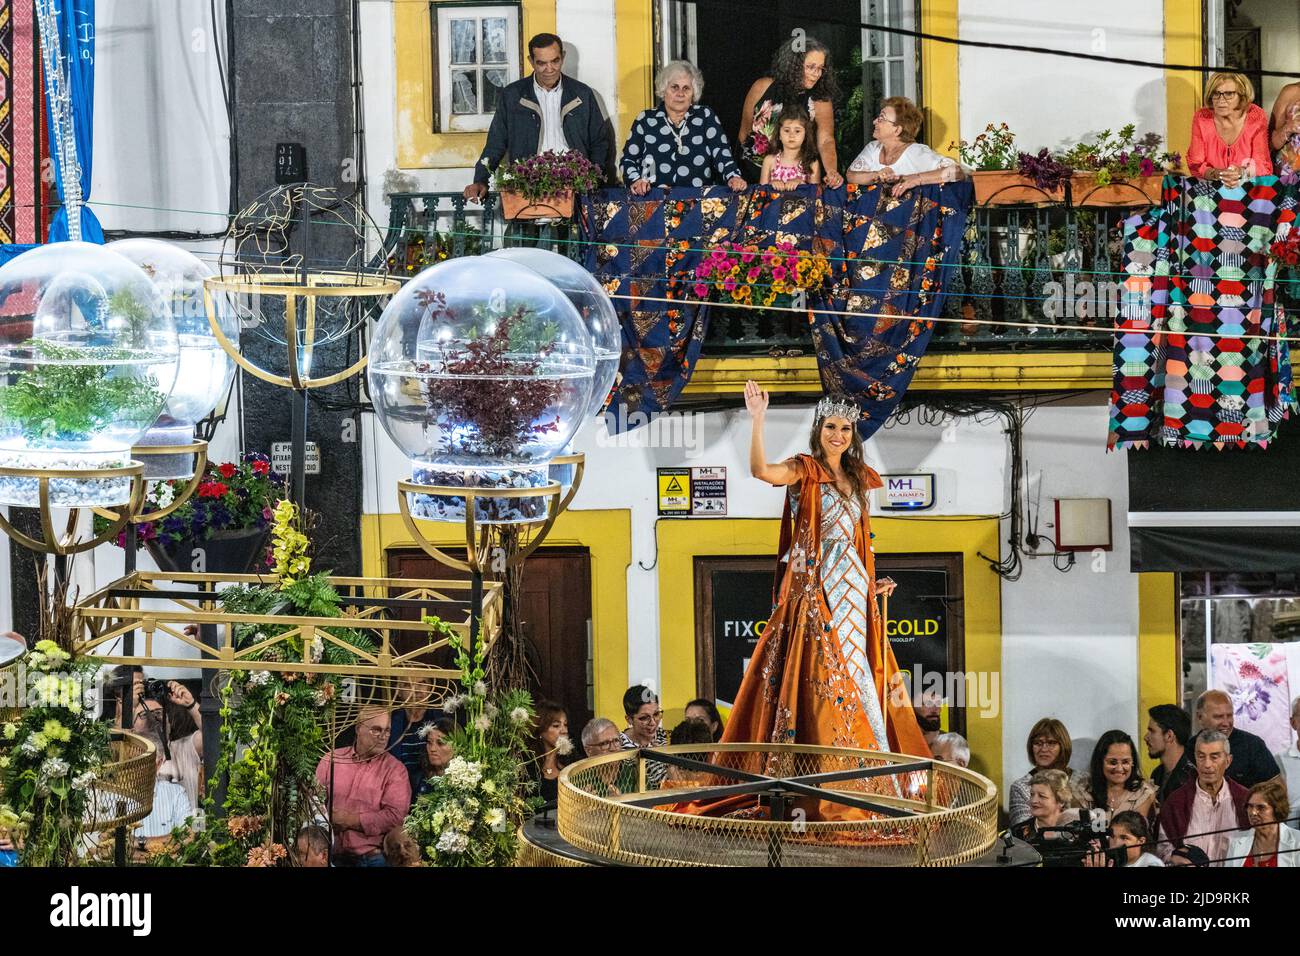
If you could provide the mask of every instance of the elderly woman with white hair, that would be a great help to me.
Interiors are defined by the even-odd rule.
[[[652,187],[703,187],[724,182],[735,192],[747,186],[733,157],[726,134],[714,110],[698,103],[703,89],[703,75],[692,63],[677,59],[664,65],[656,74],[655,91],[661,103],[657,108],[643,111],[636,117],[623,152],[621,170],[624,181],[635,195],[646,195]]]

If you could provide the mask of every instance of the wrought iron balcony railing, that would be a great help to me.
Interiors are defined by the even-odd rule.
[[[1046,206],[978,206],[968,220],[958,274],[952,278],[929,351],[1010,350],[1109,351],[1122,281],[1122,244],[1119,226],[1136,208],[1075,208],[1063,204]],[[460,193],[393,193],[385,249],[393,273],[409,276],[444,258],[480,254],[509,245],[540,245],[581,261],[585,249],[577,232],[564,226],[504,223],[493,193],[481,205],[467,202]],[[704,352],[715,357],[766,354],[812,354],[812,345],[803,313],[728,308],[714,310]]]

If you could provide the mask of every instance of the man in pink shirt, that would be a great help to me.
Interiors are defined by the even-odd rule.
[[[1160,812],[1158,853],[1167,861],[1174,847],[1184,843],[1202,849],[1208,856],[1212,866],[1222,866],[1228,842],[1234,831],[1249,826],[1244,810],[1250,791],[1225,776],[1233,758],[1227,736],[1219,731],[1203,731],[1195,740],[1196,777],[1170,795]]]
[[[337,862],[343,865],[385,866],[382,845],[385,834],[402,823],[408,812],[411,800],[409,777],[403,765],[386,751],[390,728],[390,712],[379,708],[364,708],[358,717],[355,746],[337,749],[321,760],[316,772],[317,779],[329,794],[332,768],[333,778],[331,817]]]

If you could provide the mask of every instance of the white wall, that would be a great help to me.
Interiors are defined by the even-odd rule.
[[[1073,765],[1084,769],[1095,740],[1107,729],[1120,728],[1137,737],[1138,577],[1130,573],[1126,516],[1128,501],[1126,454],[1104,453],[1108,411],[1105,406],[1039,408],[1025,425],[1028,501],[1041,500],[1040,533],[1054,540],[1052,499],[1064,497],[1105,497],[1111,499],[1113,550],[1099,557],[1084,553],[1068,573],[1055,571],[1050,558],[1026,560],[1021,580],[1002,586],[1003,751],[1006,780],[1026,772],[1024,744],[1030,728],[1041,716],[1056,716],[1066,724],[1075,742]]]
[[[961,47],[959,51],[959,104],[961,137],[970,141],[990,123],[1006,122],[1018,136],[1017,145],[1028,152],[1071,145],[1103,129],[1115,130],[1131,122],[1137,124],[1139,135],[1150,130],[1165,135],[1166,119],[1165,87],[1162,70],[1020,52]],[[958,9],[958,33],[962,40],[997,42],[1158,62],[1164,62],[1163,0],[1095,0],[1086,4],[1063,0],[962,0]],[[1171,148],[1185,152],[1181,138]]]

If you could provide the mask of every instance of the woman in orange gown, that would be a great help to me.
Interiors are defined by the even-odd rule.
[[[810,438],[810,452],[773,465],[766,460],[762,433],[769,396],[750,380],[745,387],[746,405],[753,419],[750,465],[753,476],[788,489],[781,531],[780,560],[784,566],[775,596],[776,606],[747,669],[723,737],[723,742],[796,743],[930,755],[883,630],[876,597],[893,591],[893,581],[877,580],[869,523],[868,494],[882,483],[878,474],[863,462],[862,443],[855,426],[860,411],[851,402],[821,401]]]

